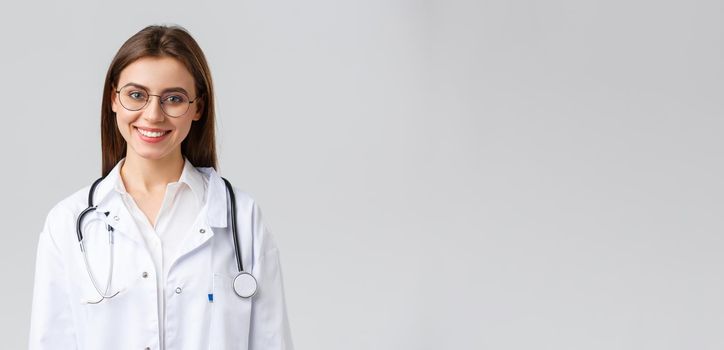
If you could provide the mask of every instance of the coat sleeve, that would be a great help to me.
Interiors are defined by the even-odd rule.
[[[261,219],[261,210],[255,203],[253,211],[253,218],[255,234],[261,241],[261,253],[253,269],[258,280],[258,292],[253,298],[250,334],[250,350],[294,350],[288,317],[279,252],[274,238]]]
[[[46,219],[38,241],[34,282],[29,340],[29,350],[54,349],[77,349],[76,339],[70,302],[68,292],[67,276],[62,257],[58,246],[53,238],[52,232],[53,228],[52,217],[53,209],[46,218]]]

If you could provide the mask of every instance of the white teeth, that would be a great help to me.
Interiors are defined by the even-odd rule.
[[[154,132],[143,130],[139,128],[136,129],[143,135],[147,137],[154,137],[154,138],[162,136],[167,133],[165,132]]]

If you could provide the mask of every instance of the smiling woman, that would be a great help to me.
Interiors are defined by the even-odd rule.
[[[149,26],[134,35],[123,44],[111,63],[106,77],[101,111],[102,171],[99,179],[62,200],[48,214],[39,239],[29,345],[33,349],[293,349],[282,280],[279,253],[274,237],[264,224],[259,206],[252,197],[218,174],[215,141],[214,96],[210,72],[203,53],[194,39],[181,27]]]
[[[119,50],[112,62],[106,75],[101,112],[101,133],[103,156],[102,174],[106,175],[129,150],[151,152],[150,156],[161,159],[168,155],[168,150],[175,150],[177,159],[182,153],[194,166],[217,167],[215,140],[215,107],[212,77],[202,50],[188,32],[179,27],[166,28],[150,26],[130,38]],[[139,138],[128,137],[137,133],[136,128],[158,131],[170,131],[176,134],[165,138],[163,149],[153,151],[135,147]],[[188,102],[177,102],[180,95]],[[158,103],[150,103],[154,96],[158,99]]]
[[[192,123],[200,119],[202,111],[198,108],[189,109],[189,105],[199,97],[190,100],[186,91],[191,91],[192,96],[197,96],[193,77],[180,61],[171,57],[143,57],[128,65],[120,74],[119,81],[120,89],[114,91],[111,107],[116,116],[117,128],[133,152],[147,159],[162,159],[170,156],[172,152],[178,152],[177,159],[181,154],[181,144],[190,131]],[[149,103],[153,97],[158,98],[158,103]],[[160,93],[154,95],[148,91]]]

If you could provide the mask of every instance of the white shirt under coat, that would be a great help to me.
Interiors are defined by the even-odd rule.
[[[202,174],[184,157],[184,166],[178,182],[167,183],[165,194],[160,208],[154,219],[155,225],[153,226],[131,195],[127,192],[122,178],[119,174],[126,158],[120,161],[110,172],[115,180],[114,190],[118,192],[132,216],[138,229],[146,242],[146,246],[153,259],[156,271],[164,271],[156,274],[158,300],[159,304],[158,313],[160,322],[159,327],[160,342],[163,349],[164,339],[164,310],[166,299],[172,296],[176,289],[169,290],[166,285],[166,279],[170,267],[177,256],[179,246],[188,235],[196,233],[201,222],[207,184]]]

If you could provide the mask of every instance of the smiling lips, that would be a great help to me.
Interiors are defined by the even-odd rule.
[[[141,139],[145,141],[154,143],[159,141],[163,139],[171,130],[151,129],[143,129],[136,127],[135,128],[138,132]]]

